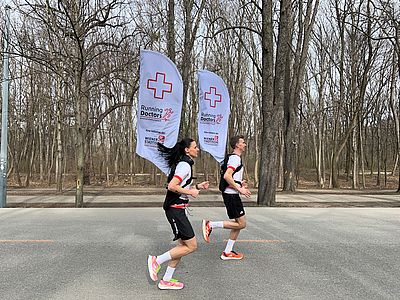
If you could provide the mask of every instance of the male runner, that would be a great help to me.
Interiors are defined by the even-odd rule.
[[[230,229],[229,239],[223,252],[220,257],[223,260],[239,260],[243,258],[243,254],[232,250],[241,230],[246,227],[246,223],[245,210],[244,210],[240,195],[242,195],[249,199],[251,194],[246,183],[243,179],[243,170],[244,168],[241,161],[241,156],[247,146],[243,135],[239,135],[231,138],[230,145],[233,149],[233,153],[229,157],[227,164],[227,168],[223,178],[229,184],[222,193],[222,195],[228,216],[232,220],[218,221],[202,220],[202,230],[205,241],[209,243],[212,229],[219,228]]]

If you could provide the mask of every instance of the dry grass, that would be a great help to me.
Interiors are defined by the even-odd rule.
[[[398,189],[398,173],[394,175],[387,174],[385,180],[385,174],[381,173],[380,176],[380,185],[378,185],[378,177],[377,173],[371,174],[370,172],[365,175],[365,189],[369,190],[384,189]],[[298,188],[305,189],[318,189],[320,188],[316,180],[316,176],[314,170],[302,170],[299,176],[298,184]],[[351,175],[341,174],[339,178],[340,189],[352,189],[352,180],[353,180]],[[358,185],[358,189],[362,189],[362,177],[363,176],[359,175]],[[329,188],[329,174],[326,174],[325,188]]]
[[[133,178],[133,184],[131,184],[131,177],[127,175],[123,175],[119,176],[118,180],[111,177],[108,183],[105,178],[92,177],[90,186],[97,187],[122,187],[136,187],[140,188],[151,187],[163,187],[165,184],[166,176],[162,175],[162,177],[158,176],[156,185],[149,174],[139,174]],[[365,186],[365,190],[393,189],[398,189],[398,172],[395,175],[387,174],[385,183],[385,175],[381,173],[380,182],[380,187],[377,183],[378,174],[367,173],[365,177],[366,182]],[[302,189],[321,189],[321,188],[316,181],[316,176],[314,170],[302,170],[298,177],[297,184],[297,188]],[[28,187],[29,188],[55,188],[55,183],[48,184],[48,181],[41,181],[38,176],[33,176]],[[342,173],[339,177],[340,189],[352,189],[352,177]],[[63,185],[63,189],[73,189],[75,186],[75,176],[72,174],[65,177]],[[7,187],[16,189],[25,188],[24,183],[25,177],[22,175],[22,186],[18,185],[12,178],[8,178]],[[213,186],[217,186],[217,179],[213,176],[208,176],[208,179]],[[202,181],[206,179],[203,174],[197,176],[196,182]],[[328,189],[329,185],[329,174],[326,175],[325,189]],[[255,178],[249,178],[250,187],[254,187],[253,183]],[[361,177],[360,175],[358,189],[362,189],[361,181]]]

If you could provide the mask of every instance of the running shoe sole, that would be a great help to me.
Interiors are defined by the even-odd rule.
[[[158,288],[161,290],[180,290],[184,288],[184,286],[180,287],[165,286],[158,284]]]
[[[207,237],[206,230],[206,220],[202,220],[202,231],[204,240],[208,243],[210,242],[209,239],[209,237]]]
[[[242,260],[244,256],[240,257],[241,258],[229,257],[221,255],[220,258],[223,260]]]
[[[158,285],[158,288],[161,290],[180,290],[184,288],[182,287],[174,287],[170,286]]]

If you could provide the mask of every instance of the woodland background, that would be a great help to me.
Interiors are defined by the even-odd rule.
[[[240,133],[247,137],[248,149],[245,155],[246,175],[252,187],[258,188],[258,204],[274,205],[276,190],[294,191],[298,188],[400,189],[399,163],[400,143],[399,115],[400,61],[400,3],[396,0],[303,0],[256,1],[252,0],[180,0],[176,1],[124,0],[9,0],[11,29],[9,33],[10,79],[8,167],[8,187],[51,186],[57,191],[77,186],[76,205],[82,206],[83,185],[124,186],[164,186],[166,178],[149,162],[136,155],[136,120],[140,49],[159,51],[175,62],[183,78],[184,98],[180,135],[197,138],[197,121],[198,103],[197,70],[205,69],[215,72],[225,80],[231,96],[229,136]],[[196,161],[196,170],[199,178],[206,178],[216,185],[219,165],[204,151]],[[1,10],[1,32],[5,30],[4,5]]]

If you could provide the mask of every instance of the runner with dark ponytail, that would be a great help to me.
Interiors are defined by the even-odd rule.
[[[159,271],[162,263],[169,261],[168,266],[163,278],[158,285],[159,289],[182,289],[185,285],[172,277],[176,267],[180,261],[181,257],[185,256],[193,252],[197,249],[197,241],[191,224],[186,214],[186,207],[188,206],[189,196],[196,198],[200,189],[208,189],[209,185],[208,180],[195,185],[195,188],[191,187],[192,179],[192,166],[194,163],[193,159],[197,157],[199,150],[195,141],[190,138],[186,138],[179,141],[174,147],[169,148],[159,143],[158,148],[160,154],[170,169],[170,173],[168,177],[168,185],[163,207],[167,218],[171,226],[174,236],[174,240],[178,240],[178,245],[161,255],[157,256],[148,256],[148,267],[150,278],[154,281],[158,280],[157,274]]]

